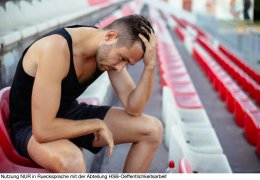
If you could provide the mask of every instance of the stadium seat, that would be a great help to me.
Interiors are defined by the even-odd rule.
[[[6,11],[8,16],[10,19],[13,29],[14,29],[20,32],[22,36],[22,38],[27,38],[36,34],[37,33],[37,29],[35,26],[31,26],[30,23],[30,21],[25,18],[23,13],[19,7],[20,6],[16,3],[12,1],[7,1],[5,4]]]
[[[236,83],[232,83],[228,85],[225,85],[227,90],[226,93],[226,104],[229,111],[229,112],[233,113],[235,109],[235,100],[233,95],[241,91],[241,90],[237,85]]]
[[[235,116],[235,120],[238,126],[243,127],[244,125],[245,117],[248,112],[253,113],[257,112],[258,110],[258,109],[254,103],[242,92],[238,93],[234,93],[235,105],[235,110],[234,114]]]
[[[172,126],[173,127],[175,127],[175,131],[166,131],[170,134],[166,134],[166,138],[165,140],[171,141],[171,136],[175,135],[174,136],[179,139],[179,141],[181,144],[181,146],[185,146],[189,149],[195,152],[201,153],[214,154],[219,154],[223,153],[223,150],[221,146],[217,136],[213,128],[211,127],[189,127],[185,126],[182,124],[171,124],[169,130],[173,130]]]
[[[182,41],[184,42],[185,40],[185,36],[184,29],[180,27],[176,27],[175,30],[175,31],[181,40]]]
[[[12,52],[14,51],[9,51],[5,53],[4,53],[1,60],[1,65],[2,63],[1,70],[1,76],[2,84],[9,84],[12,80],[12,76],[13,78],[15,71],[14,73],[14,68],[16,64],[17,60],[15,55],[16,54]]]
[[[37,18],[45,23],[47,23],[49,28],[52,28],[58,25],[58,20],[55,18],[51,18],[52,14],[52,12],[50,8],[49,7],[50,2],[48,1],[42,1],[36,0],[32,0],[32,6],[34,11],[38,12],[37,14]],[[48,11],[45,10],[48,9]]]
[[[1,48],[5,48],[5,47],[17,42],[20,40],[21,40],[21,34],[17,31],[14,30],[12,26],[8,16],[6,12],[2,6],[0,6],[0,38],[0,42]]]
[[[104,73],[93,83],[80,95],[78,99],[91,99],[97,101],[96,103],[99,105],[101,105],[108,104],[110,100],[110,93],[111,87],[109,79],[107,73]]]
[[[256,148],[256,153],[259,158],[260,156],[260,131],[258,131],[257,143]]]
[[[182,158],[186,158],[188,161],[193,172],[200,173],[232,173],[232,171],[228,162],[227,158],[223,153],[219,154],[198,153],[191,150],[187,147],[182,145],[178,136],[175,136],[174,132],[178,129],[172,125],[171,135],[171,138],[169,146],[169,155],[168,159],[174,161],[174,162],[179,164]],[[177,171],[180,171],[179,167]]]
[[[174,94],[178,95],[179,94],[195,94],[197,93],[195,88],[193,84],[191,83],[188,83],[184,84],[169,84],[168,87],[170,87]]]
[[[32,4],[27,1],[23,0],[21,0],[19,3],[19,5],[24,16],[23,18],[29,20],[30,18],[30,25],[35,26],[37,28],[37,32],[40,33],[46,30],[48,30],[49,26],[48,23],[45,22],[40,19],[40,14],[37,10]]]
[[[203,110],[205,111],[204,109],[196,110],[188,109],[190,110],[183,110],[177,109],[177,108],[173,101],[173,98],[169,91],[170,91],[169,88],[165,87],[163,89],[163,96],[162,103],[163,101],[162,108],[162,121],[164,122],[165,128],[165,143],[168,148],[169,146],[171,126],[176,125],[185,127],[198,128],[206,128],[211,127],[211,124],[205,112],[203,114]]]
[[[244,124],[245,122],[244,129],[244,133],[246,138],[249,143],[255,146],[256,146],[258,139],[258,134],[260,130],[260,113],[259,111],[257,112],[247,112],[246,114]]]
[[[13,162],[8,159],[10,158],[7,158],[1,146],[0,149],[0,172],[3,173],[50,173],[50,171],[45,169],[29,167],[23,166],[16,164]]]
[[[169,118],[169,121],[172,121],[172,115],[177,113],[180,118],[181,122],[189,126],[211,126],[210,122],[206,113],[204,109],[202,108],[193,108],[195,109],[189,108],[187,109],[179,107],[176,103],[174,99],[173,95],[169,87],[164,86],[166,87],[163,87],[162,102],[162,116],[163,122],[167,121]]]
[[[22,166],[35,167],[39,167],[37,164],[30,160],[19,155],[15,149],[10,139],[9,134],[8,124],[9,116],[9,93],[10,87],[5,87],[7,88],[3,88],[0,92],[0,146],[1,146],[3,151],[10,160],[11,161],[16,164],[18,164]]]
[[[95,5],[104,3],[108,1],[109,0],[87,0],[88,4],[91,5]]]
[[[189,163],[186,158],[182,158],[180,161],[179,166],[179,173],[192,173],[192,170]]]

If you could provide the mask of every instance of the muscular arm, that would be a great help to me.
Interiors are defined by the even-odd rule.
[[[146,51],[143,58],[144,64],[144,68],[141,76],[139,81],[137,85],[135,85],[131,77],[125,67],[121,72],[117,72],[111,71],[109,72],[109,76],[112,84],[122,103],[127,113],[134,116],[139,116],[143,112],[152,93],[154,81],[155,64],[155,60],[156,42],[155,36],[152,32],[150,43],[142,36],[140,37],[146,45]]]
[[[70,63],[68,46],[63,44],[59,38],[56,43],[49,44],[51,43],[42,44],[41,48],[41,52],[38,59],[37,64],[37,70],[33,87],[32,98],[32,124],[33,134],[38,142],[42,143],[44,142],[48,142],[60,139],[68,139],[95,132],[106,130],[106,127],[103,122],[97,119],[84,120],[80,121],[76,121],[69,119],[56,118],[56,115],[59,108],[61,95],[61,83],[64,78],[67,75],[69,68]],[[107,137],[110,138],[107,143],[113,146],[113,142],[111,137]],[[106,135],[108,136],[111,134],[107,133]],[[62,49],[66,49],[63,52]]]

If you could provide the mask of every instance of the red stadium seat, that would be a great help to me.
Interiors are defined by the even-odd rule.
[[[179,27],[176,27],[175,30],[177,34],[181,40],[182,41],[186,40],[185,39],[185,33],[183,32],[183,28]]]
[[[259,158],[260,156],[260,129],[258,132],[257,144],[256,147],[256,153]]]
[[[127,5],[129,6],[124,6],[121,11],[122,15],[125,16],[132,14],[134,11],[131,6]]]
[[[16,164],[23,166],[34,167],[40,168],[39,167],[37,164],[30,160],[19,155],[15,149],[10,139],[9,134],[8,122],[9,118],[9,93],[10,87],[5,87],[7,88],[3,88],[0,92],[0,146],[1,146],[4,153],[5,153],[9,160]]]
[[[199,98],[199,95],[197,94],[176,94],[175,97],[176,103],[179,108],[190,109],[198,109],[203,108],[203,106]]]
[[[246,138],[249,143],[256,146],[258,139],[257,141],[259,131],[260,129],[260,112],[252,113],[253,112],[248,112],[245,117],[245,121],[244,132]]]
[[[45,169],[29,167],[18,165],[14,163],[8,159],[3,151],[3,150],[0,146],[0,172],[3,173],[49,173],[51,172]]]
[[[170,87],[174,94],[196,94],[197,92],[195,88],[192,83],[180,84],[176,84],[172,85],[170,82],[169,88]]]
[[[96,5],[101,4],[109,1],[107,0],[87,0],[89,5]]]
[[[239,87],[238,87],[236,83],[233,83],[226,85],[227,90],[226,95],[226,104],[229,111],[229,112],[233,113],[235,109],[235,100],[233,94],[235,94],[239,92],[240,91],[241,91]]]
[[[173,18],[181,27],[186,28],[187,24],[188,25],[187,21],[184,20],[177,17],[173,15],[172,16]]]
[[[234,97],[235,101],[235,119],[238,126],[243,127],[244,125],[245,117],[248,112],[253,113],[257,112],[258,110],[258,109],[254,103],[248,99],[248,98],[245,94],[241,92],[240,95],[236,94],[234,95],[238,97]]]

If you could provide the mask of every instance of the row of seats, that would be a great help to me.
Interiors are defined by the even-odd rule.
[[[254,70],[241,59],[226,49],[222,44],[216,43],[216,41],[199,28],[185,20],[173,16],[173,17],[179,25],[175,30],[180,39],[184,42],[188,40],[199,37],[201,37],[197,39],[210,53],[223,67],[250,95],[259,105],[260,103],[260,83],[259,85],[260,74]],[[193,28],[196,32],[196,35],[192,34],[188,31]],[[194,36],[191,38],[184,39],[188,36]],[[201,41],[202,38],[208,41]],[[189,50],[193,48],[188,48]],[[187,43],[190,44],[192,43]]]
[[[203,38],[198,38],[197,40],[214,58],[228,73],[234,80],[236,80],[239,85],[247,92],[248,92],[251,97],[259,104],[260,104],[260,85],[255,81],[247,74],[234,63],[225,57],[222,53],[222,52],[216,49],[207,41],[203,41]]]
[[[218,49],[225,55],[234,63],[238,66],[254,80],[259,84],[260,84],[260,73],[255,71],[252,67],[245,63],[245,61],[234,54],[232,52],[228,51],[228,49],[222,45],[219,45]]]
[[[98,22],[95,26],[98,26],[96,27],[102,28],[106,26],[115,20],[123,16],[127,16],[131,14],[135,14],[133,13],[139,14],[143,5],[142,3],[137,4],[137,2],[133,2],[135,1],[131,2],[121,8],[120,11],[115,11],[114,13]]]
[[[202,36],[197,36],[193,41],[193,54],[194,58],[199,64],[209,79],[216,91],[218,91],[221,99],[226,102],[226,106],[229,111],[234,114],[235,120],[238,126],[244,128],[244,133],[246,138],[249,143],[256,146],[256,152],[259,157],[260,155],[260,112],[258,108],[254,103],[247,95],[235,82],[232,78],[234,71],[238,72],[245,76],[249,76],[241,71],[242,70],[237,67],[231,62],[226,59],[214,49],[214,45],[211,44],[209,39]],[[180,37],[180,39],[189,39],[189,33],[185,33],[185,29],[180,27],[179,26],[179,31],[182,31],[182,35],[187,37]],[[225,68],[223,61],[231,67]],[[222,51],[226,51],[226,55],[228,53],[226,49],[222,49]],[[255,89],[251,87],[246,90]],[[259,94],[258,96],[253,96],[259,99]],[[241,77],[238,81],[242,81]],[[253,83],[257,85],[256,81]],[[231,57],[231,54],[227,55]]]
[[[243,105],[245,109],[246,108],[250,108],[249,111],[251,108],[251,111],[255,111],[258,109],[256,105],[249,99],[244,91],[241,91],[239,87],[232,81],[235,81],[231,78],[232,74],[228,72],[231,72],[229,71],[225,71],[227,72],[223,72],[222,75],[223,79],[222,80],[223,86],[228,86],[227,88],[229,89],[232,88],[233,92],[233,94],[228,91],[225,87],[224,88],[220,88],[220,96],[222,100],[227,100],[228,103],[227,106],[230,112],[232,112],[235,110],[232,107],[234,104],[232,100],[237,97],[240,97],[241,101],[243,101],[242,107]],[[202,38],[198,38],[199,43],[202,44],[205,49],[208,50],[207,52],[213,48],[204,40]],[[238,116],[242,114],[235,114],[235,117],[238,118],[238,125],[242,127],[244,126],[243,119],[244,116]],[[249,101],[251,103],[249,104],[244,104]],[[233,99],[231,95],[235,96]],[[218,86],[216,85],[218,84],[214,83],[215,86]],[[239,77],[235,77],[237,78],[241,80]],[[235,67],[232,68],[236,69]],[[220,63],[219,63],[220,65],[222,64]],[[222,68],[225,69],[227,68]],[[244,87],[243,85],[242,88]]]
[[[177,163],[179,163],[182,157],[186,158],[191,168],[195,172],[203,173],[218,172],[232,172],[227,159],[220,144],[217,136],[212,126],[195,88],[192,82],[181,57],[177,50],[165,23],[163,18],[158,18],[160,15],[157,10],[151,8],[150,13],[153,25],[157,34],[161,34],[157,38],[158,47],[157,48],[159,69],[162,85],[162,119],[165,126],[165,143],[169,150],[169,160],[173,160]]]
[[[86,0],[76,0],[78,1],[70,0],[32,0],[31,2],[23,0],[16,2],[12,1],[7,1],[4,6],[0,6],[0,35],[1,51],[7,47],[12,44],[17,43],[21,40],[31,37],[38,34],[41,34],[51,29],[65,24],[76,19],[83,17],[95,11],[103,9],[105,4],[90,6]],[[105,5],[112,5],[110,3]]]
[[[194,30],[195,30],[196,34],[201,37],[203,37],[209,40],[212,39],[210,36],[201,29],[195,25],[194,25],[190,23],[184,19],[178,18],[177,16],[173,15],[172,16],[172,17],[177,24],[178,24],[180,28],[184,28],[185,29],[190,28]],[[177,26],[176,28],[178,29]]]
[[[223,44],[218,45],[220,46],[215,47],[220,51],[226,56],[235,64],[240,68],[249,76],[255,81],[259,84],[260,84],[260,74],[246,63],[245,61],[237,56],[233,53],[228,50]],[[181,28],[188,29],[186,28],[191,28],[195,30],[198,35],[199,36],[210,40],[214,39],[211,37],[197,26],[193,24],[192,24],[185,20],[173,15],[173,19],[178,23],[180,27],[175,29],[178,34],[183,41],[183,32],[180,31]]]
[[[49,171],[40,167],[35,163],[30,160],[19,155],[12,144],[9,135],[8,123],[9,117],[9,93],[10,87],[6,87],[0,91],[0,148],[0,172],[17,172],[44,173]],[[103,73],[94,83],[89,86],[89,87],[77,100],[79,103],[84,102],[88,104],[99,105],[104,105],[110,103],[111,91],[111,85],[107,73]],[[132,7],[136,5],[132,3],[128,3],[120,9],[113,13],[117,13],[117,18],[121,17],[126,14],[126,7],[129,14],[134,12]],[[141,10],[143,4],[140,4],[136,10]],[[184,168],[185,170],[185,166],[181,166]],[[98,24],[102,21],[102,19]],[[110,15],[113,16],[114,14]]]
[[[260,123],[259,120],[259,114],[260,112],[256,105],[250,100],[244,92],[236,88],[232,92],[227,90],[223,93],[223,97],[227,97],[231,103],[232,103],[238,106],[234,108],[235,110],[235,117],[238,125],[245,128],[245,134],[249,143],[256,145],[257,141],[257,135]],[[202,38],[198,38],[198,42],[204,47],[206,51],[210,53],[215,60],[225,69],[228,74],[223,73],[223,76],[228,77],[225,83],[223,78],[221,82],[225,84],[232,83],[233,79],[228,76],[232,76],[242,87],[245,90],[250,93],[248,94],[255,99],[257,103],[260,103],[260,86],[256,82],[249,78],[247,74],[246,74],[240,69],[235,66],[233,66],[234,64],[226,59],[215,51],[207,42],[202,40]],[[232,107],[228,109],[232,112]],[[235,102],[231,100],[235,100]],[[248,123],[248,119],[250,119],[249,121]],[[252,127],[249,129],[247,128]],[[230,96],[227,95],[232,95]]]
[[[194,47],[194,58],[196,59],[210,79],[212,83],[216,90],[220,92],[226,92],[225,97],[225,101],[227,105],[228,110],[234,113],[236,122],[239,126],[244,127],[245,136],[250,144],[255,145],[257,144],[257,139],[259,131],[259,123],[258,121],[260,117],[260,113],[257,108],[246,95],[232,80],[229,76],[215,61],[204,49],[197,44]]]

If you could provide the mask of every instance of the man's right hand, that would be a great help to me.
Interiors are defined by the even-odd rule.
[[[146,47],[146,50],[144,54],[143,60],[145,67],[155,68],[153,67],[155,67],[156,59],[155,61],[156,55],[156,46],[157,42],[156,37],[152,29],[150,34],[150,38],[149,42],[142,34],[139,34],[140,39],[142,40]]]
[[[107,143],[109,148],[108,153],[109,158],[112,154],[114,146],[113,134],[112,133],[105,123],[102,120],[101,123],[102,121],[101,125],[101,129],[98,131],[94,132],[95,137],[94,141],[97,142],[101,139],[102,139]]]

